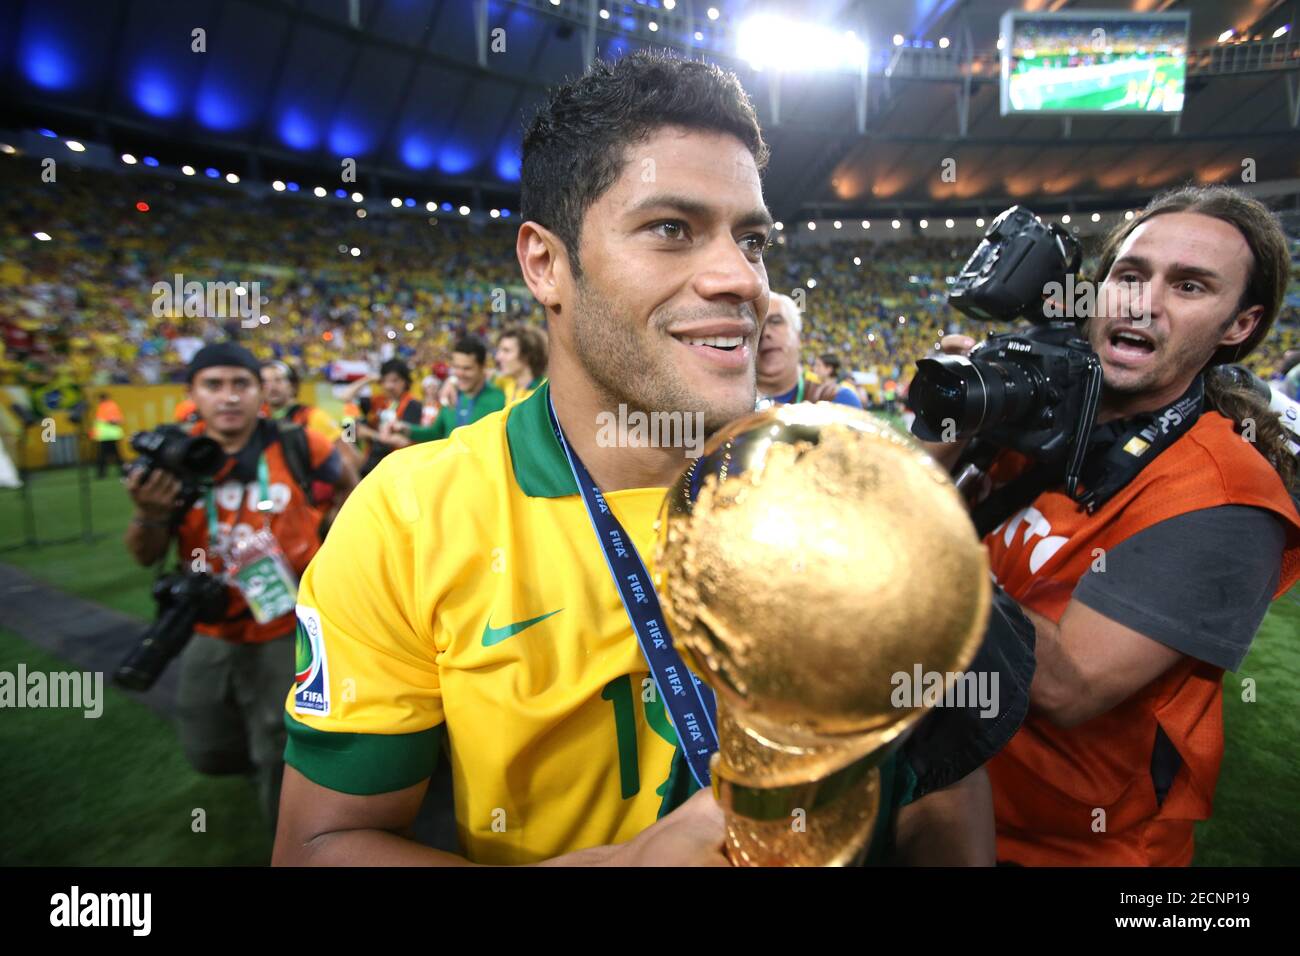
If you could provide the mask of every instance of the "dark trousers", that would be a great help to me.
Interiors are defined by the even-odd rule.
[[[293,633],[261,644],[236,644],[197,633],[181,654],[178,699],[179,735],[185,755],[194,768],[204,774],[248,774],[254,779],[263,811],[274,833],[277,816],[287,731],[284,722],[285,701],[293,681],[295,661]]]
[[[110,458],[117,470],[121,471],[122,461],[117,440],[107,441],[102,440],[97,442],[97,477],[101,479],[106,476],[106,469]]]

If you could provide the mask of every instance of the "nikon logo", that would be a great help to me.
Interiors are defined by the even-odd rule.
[[[1007,348],[1011,350],[1025,352],[1032,352],[1032,346],[1028,344],[1013,341],[1008,343],[1007,344]]]

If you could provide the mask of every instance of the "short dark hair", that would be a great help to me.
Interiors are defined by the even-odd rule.
[[[487,356],[487,346],[485,341],[478,335],[469,334],[459,339],[453,347],[453,352],[472,356],[480,366],[485,364]]]
[[[721,132],[735,136],[749,149],[761,173],[769,156],[751,101],[735,75],[714,65],[649,51],[634,52],[614,62],[596,61],[582,77],[554,88],[532,119],[522,141],[521,212],[525,221],[532,220],[554,232],[565,245],[575,276],[581,276],[578,250],[582,221],[588,209],[614,182],[622,170],[626,148],[666,126]]]
[[[818,356],[819,360],[824,364],[830,368],[833,376],[838,376],[841,368],[841,362],[839,358],[836,354],[829,352],[825,352]]]
[[[412,378],[410,370],[406,363],[400,359],[395,358],[387,361],[382,364],[380,370],[380,375],[381,379],[385,376],[391,373],[396,375],[403,379],[409,388]]]
[[[289,380],[295,390],[299,388],[300,384],[300,379],[298,373],[292,366],[285,362],[276,360],[267,362],[262,365],[262,370],[271,369],[275,369],[281,371]]]
[[[1229,186],[1214,184],[1204,186],[1188,185],[1159,194],[1134,218],[1117,226],[1106,239],[1099,259],[1096,282],[1104,282],[1123,243],[1138,226],[1158,215],[1183,212],[1200,214],[1221,220],[1235,227],[1245,239],[1252,256],[1246,287],[1235,310],[1241,312],[1255,305],[1263,306],[1263,314],[1249,337],[1237,345],[1218,348],[1208,364],[1215,365],[1239,361],[1255,349],[1268,333],[1283,303],[1290,278],[1291,266],[1288,242],[1275,213],[1257,199]]]
[[[545,376],[547,370],[549,345],[546,333],[541,329],[532,326],[516,325],[508,328],[501,334],[500,339],[513,338],[518,344],[521,358],[535,377]]]

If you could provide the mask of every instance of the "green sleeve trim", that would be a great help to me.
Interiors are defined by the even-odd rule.
[[[409,438],[415,443],[421,443],[436,440],[438,437],[436,424],[427,426],[419,425],[415,425],[410,428],[409,433]]]
[[[286,710],[285,721],[288,732],[285,762],[319,785],[339,792],[357,795],[373,795],[405,789],[430,777],[437,766],[442,726],[412,733],[392,735],[324,732],[297,721]]]

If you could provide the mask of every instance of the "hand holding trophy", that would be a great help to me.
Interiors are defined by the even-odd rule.
[[[921,671],[956,675],[974,658],[987,622],[992,588],[985,553],[950,477],[910,441],[867,414],[830,403],[785,405],[742,418],[712,438],[695,464],[670,489],[659,524],[656,582],[673,640],[686,662],[717,694],[718,751],[710,764],[714,790],[727,816],[728,853],[736,865],[851,865],[864,857],[879,807],[879,766],[925,708],[893,704],[894,674]]]

